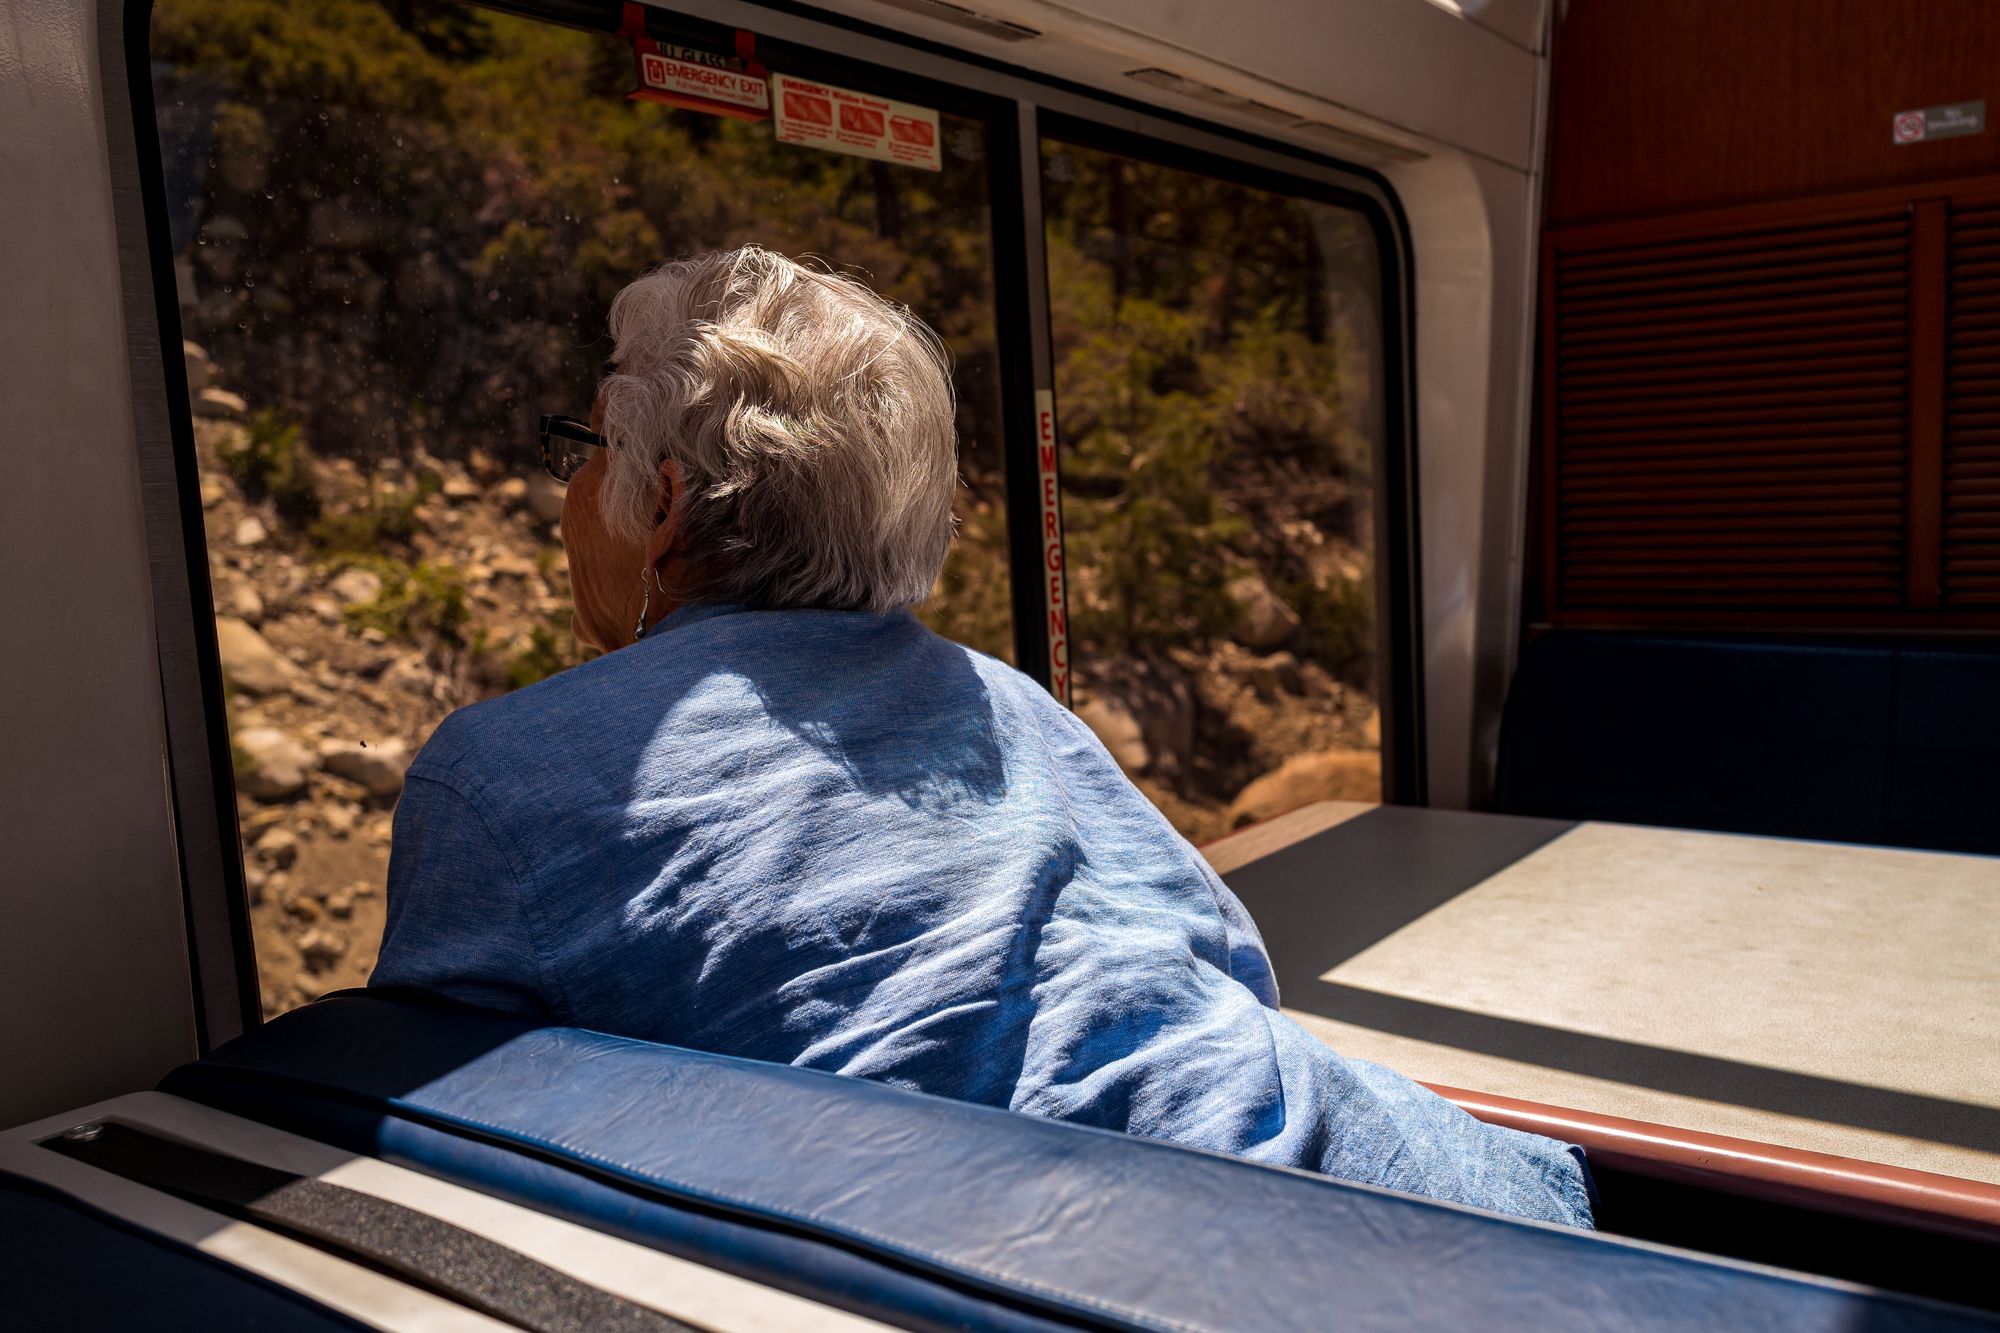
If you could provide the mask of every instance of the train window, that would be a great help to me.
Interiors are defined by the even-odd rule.
[[[1043,142],[1044,191],[1075,704],[1129,773],[1185,834],[1197,842],[1326,796],[1380,800],[1374,476],[1384,437],[1380,259],[1374,233],[1361,213],[1066,141]]]
[[[623,39],[431,0],[356,0],[304,7],[283,0],[158,0],[150,48],[200,478],[264,1007],[269,1014],[368,976],[381,930],[391,811],[408,759],[450,709],[528,683],[576,662],[559,534],[560,488],[540,471],[529,442],[536,414],[586,410],[603,356],[605,308],[621,284],[663,258],[752,241],[854,270],[934,324],[950,346],[961,413],[962,538],[927,614],[935,628],[1003,658],[1012,656],[985,124],[945,114],[939,172],[776,143],[770,127],[627,99],[634,59]]]

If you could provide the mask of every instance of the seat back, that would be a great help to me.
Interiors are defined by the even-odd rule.
[[[1554,631],[1528,642],[1508,700],[1502,732],[1496,806],[1512,813],[2000,854],[2000,643],[1830,640]]]

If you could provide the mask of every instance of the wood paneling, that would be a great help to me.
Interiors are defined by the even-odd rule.
[[[1944,419],[1942,570],[1944,602],[1947,606],[2000,608],[2000,203],[1957,210],[1951,218],[1948,272],[1951,297],[1947,337]]]
[[[1548,256],[1553,277],[1550,513],[1555,541],[1554,603],[1565,610],[1898,605],[1903,600],[1911,225],[1908,209],[1890,205],[1776,227],[1756,224],[1670,239],[1560,244]]]
[[[2000,131],[1900,147],[1891,141],[1891,116],[1900,111],[1983,97],[2000,114],[2000,2],[1969,0],[1569,0],[1553,49],[1549,216],[1553,226],[1678,212],[2000,172]]]
[[[1647,220],[1557,229],[1544,238],[1540,605],[1552,623],[1809,629],[1990,628],[2000,624],[2000,178],[1988,177]]]

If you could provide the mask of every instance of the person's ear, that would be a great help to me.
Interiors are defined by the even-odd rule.
[[[655,495],[655,516],[644,547],[647,568],[657,571],[673,551],[679,528],[679,505],[685,491],[683,474],[674,460],[666,459],[660,463],[658,474],[659,485]]]

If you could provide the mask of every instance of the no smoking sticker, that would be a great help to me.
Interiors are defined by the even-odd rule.
[[[1892,117],[1892,144],[1900,146],[1983,133],[1986,128],[1986,106],[1984,100],[1974,100],[1899,112]]]
[[[772,75],[772,103],[776,138],[781,142],[800,144],[935,171],[942,171],[939,115],[930,109],[782,74]]]

